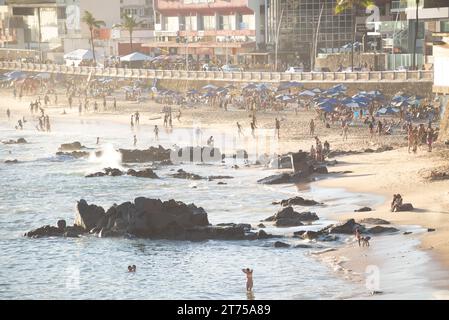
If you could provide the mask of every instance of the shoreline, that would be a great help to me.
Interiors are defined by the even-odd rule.
[[[428,266],[430,272],[426,272],[429,281],[435,289],[434,298],[449,299],[449,243],[443,240],[449,236],[449,222],[441,223],[445,214],[449,214],[444,208],[444,196],[440,197],[439,202],[437,194],[430,198],[423,197],[423,187],[429,193],[440,191],[438,195],[444,195],[444,190],[448,190],[449,181],[430,182],[412,181],[417,182],[418,186],[413,186],[404,182],[392,183],[388,177],[378,172],[390,172],[388,166],[399,165],[395,160],[389,164],[382,163],[383,170],[376,170],[375,165],[364,165],[367,158],[373,163],[373,154],[361,154],[338,157],[344,162],[334,167],[344,166],[345,170],[349,170],[354,172],[343,176],[313,182],[318,186],[325,188],[343,188],[352,193],[361,192],[381,196],[385,199],[385,203],[372,207],[373,211],[367,212],[356,212],[340,214],[331,214],[330,218],[337,221],[344,221],[351,218],[358,220],[370,217],[384,219],[391,222],[392,226],[400,228],[400,237],[408,237],[406,241],[416,238],[417,242],[413,248],[427,254],[431,259],[432,264]],[[385,247],[377,249],[375,244],[378,237],[392,237],[392,235],[371,237],[369,250],[381,256],[381,260],[370,257],[363,248],[359,248],[354,241],[338,248],[334,251],[321,254],[322,260],[335,261],[341,261],[340,265],[343,269],[350,270],[359,275],[363,275],[369,265],[376,265],[387,261],[388,257],[381,252]],[[416,209],[411,212],[389,212],[389,200],[395,192],[402,193],[405,202],[411,202]],[[395,154],[394,160],[403,153],[407,153],[407,149],[402,148],[387,152]],[[429,161],[421,158],[416,165],[423,167]],[[413,234],[403,235],[404,228],[412,230]],[[435,228],[435,232],[427,232],[427,228]],[[376,160],[381,158],[381,155],[376,155]],[[382,300],[382,294],[378,297]],[[364,179],[364,183],[359,183]]]

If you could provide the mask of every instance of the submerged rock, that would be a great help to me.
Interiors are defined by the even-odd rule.
[[[151,169],[149,168],[139,171],[137,171],[133,169],[129,169],[127,172],[127,176],[128,175],[136,177],[148,178],[155,179],[159,179],[159,178],[155,172]]]
[[[11,140],[11,139],[6,141],[2,141],[3,144],[8,144],[6,145],[13,144],[24,144],[29,143],[23,138],[19,138],[16,140]]]
[[[291,246],[288,244],[280,241],[276,241],[274,244],[274,247],[277,248],[288,248]]]
[[[370,228],[366,231],[372,234],[389,233],[398,232],[399,230],[393,227],[386,227],[380,226],[377,226]]]
[[[360,220],[360,223],[363,223],[375,225],[386,225],[390,224],[390,222],[383,219],[375,218],[367,218]]]
[[[88,158],[90,155],[90,153],[86,151],[76,151],[66,152],[60,151],[55,154],[58,156],[65,156],[72,157],[77,159],[82,158]],[[101,156],[101,151],[96,152],[96,154],[97,157]]]
[[[184,169],[179,169],[177,172],[177,173],[171,175],[172,177],[181,179],[198,180],[202,180],[206,179],[206,178],[199,175],[193,173],[189,173],[183,170]]]
[[[7,160],[3,163],[8,164],[16,164],[20,162],[16,159],[12,160]]]
[[[320,203],[316,201],[312,200],[305,199],[299,196],[288,199],[282,200],[279,202],[273,202],[273,204],[280,204],[280,205],[285,207],[288,206],[298,205],[299,206],[310,206],[319,205]]]
[[[362,208],[354,210],[354,212],[368,212],[372,211],[372,209],[368,207],[362,207]]]
[[[158,179],[159,177],[154,173],[152,169],[148,168],[140,171],[137,171],[133,169],[129,169],[126,173],[118,169],[114,168],[105,168],[103,172],[98,172],[87,175],[85,176],[88,178],[95,177],[112,176],[116,177],[118,176],[122,176],[126,174],[130,176],[146,178]]]

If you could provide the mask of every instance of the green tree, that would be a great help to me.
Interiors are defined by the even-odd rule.
[[[96,59],[94,41],[94,30],[106,25],[104,21],[100,20],[98,20],[93,16],[91,12],[87,11],[84,11],[84,14],[82,18],[82,22],[86,24],[88,26],[90,33],[90,39],[94,62],[96,65]]]
[[[140,22],[137,21],[134,17],[129,15],[123,14],[122,17],[122,24],[119,25],[119,27],[128,31],[129,33],[130,43],[131,53],[133,50],[133,33],[136,28],[140,26]]]
[[[351,10],[352,14],[352,19],[353,23],[352,28],[352,34],[351,57],[351,71],[355,70],[354,69],[354,45],[356,41],[356,14],[358,8],[366,8],[374,4],[372,0],[338,0],[337,4],[335,8],[335,14],[341,14],[347,10]]]

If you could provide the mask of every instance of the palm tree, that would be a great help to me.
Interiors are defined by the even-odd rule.
[[[413,48],[412,67],[416,70],[417,68],[416,54],[417,48],[418,28],[419,24],[419,8],[420,0],[415,0],[416,4],[416,14],[415,27],[414,44]]]
[[[84,11],[84,14],[82,18],[82,22],[83,22],[88,26],[90,33],[90,39],[93,56],[95,66],[96,64],[96,59],[94,41],[94,30],[106,25],[104,21],[100,20],[96,20],[92,13],[88,11]]]
[[[355,70],[354,69],[354,47],[356,39],[356,12],[357,8],[366,8],[371,5],[373,5],[373,0],[339,0],[335,8],[335,13],[340,14],[344,12],[349,9],[353,10],[352,11],[352,19],[353,23],[352,28],[352,34],[351,55],[351,71]]]
[[[140,26],[140,22],[139,22],[132,16],[125,14],[122,15],[123,23],[120,25],[117,26],[128,31],[129,33],[130,40],[130,44],[131,52],[133,51],[133,33],[134,29]]]

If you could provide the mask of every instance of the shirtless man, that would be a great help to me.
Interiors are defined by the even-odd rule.
[[[313,120],[312,118],[309,124],[310,130],[310,135],[313,136],[314,136],[315,125]]]
[[[242,269],[242,272],[246,274],[247,278],[247,280],[246,287],[247,291],[252,291],[253,287],[253,270],[248,268],[244,269]]]

